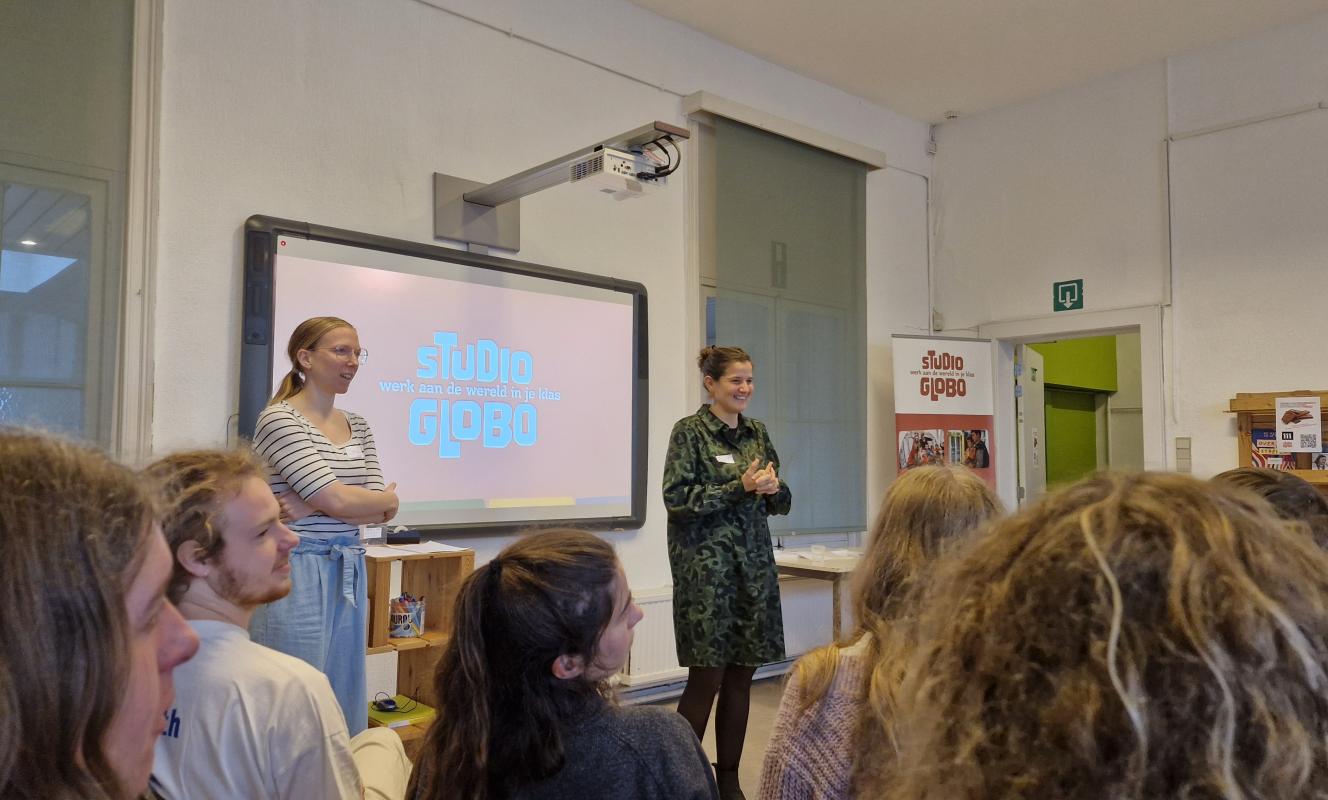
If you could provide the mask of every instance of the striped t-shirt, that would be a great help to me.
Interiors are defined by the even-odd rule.
[[[347,485],[380,491],[385,488],[372,432],[362,416],[348,411],[343,412],[351,428],[351,439],[339,446],[335,445],[311,422],[285,401],[266,407],[258,417],[254,439],[255,450],[265,459],[270,468],[269,485],[276,495],[292,489],[307,501],[320,490],[337,481]],[[289,527],[301,536],[320,538],[358,534],[358,527],[316,511],[312,516],[289,523]]]

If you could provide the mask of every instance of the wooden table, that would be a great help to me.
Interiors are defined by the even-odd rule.
[[[862,552],[850,550],[849,556],[837,556],[830,554],[835,551],[827,550],[824,560],[816,561],[804,557],[811,552],[806,549],[775,549],[775,559],[778,573],[786,576],[830,581],[832,585],[833,641],[839,642],[841,634],[842,601],[841,596],[843,579],[855,570]]]

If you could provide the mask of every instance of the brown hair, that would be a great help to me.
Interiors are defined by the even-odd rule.
[[[843,646],[851,645],[870,632],[878,643],[889,632],[896,617],[900,615],[908,591],[945,547],[1003,511],[1000,501],[984,481],[964,467],[932,465],[906,470],[891,484],[868,536],[868,543],[853,578],[853,608],[858,627]],[[804,709],[822,698],[833,678],[840,644],[836,643],[808,654],[793,667],[802,686]]]
[[[908,470],[897,477],[888,490],[869,535],[868,545],[853,580],[853,603],[861,630],[880,629],[899,614],[899,606],[909,589],[945,548],[1004,511],[1000,500],[986,483],[969,469],[961,466],[928,465]]]
[[[354,329],[352,325],[341,318],[330,316],[323,316],[308,319],[300,323],[291,334],[286,351],[292,367],[284,378],[268,405],[276,404],[296,395],[303,389],[304,381],[298,360],[299,350],[313,350],[323,336],[335,329],[343,327]]]
[[[1024,797],[1259,798],[1321,797],[1328,792],[1328,556],[1272,514],[1267,505],[1238,490],[1170,474],[1106,474],[1066,487],[975,540],[934,570],[919,622],[919,642],[899,693],[897,770],[871,795],[904,800],[927,798],[999,800]]]
[[[562,722],[608,702],[608,682],[557,678],[550,669],[554,660],[564,654],[594,661],[596,644],[614,614],[613,580],[618,576],[618,561],[611,546],[586,531],[558,529],[527,535],[507,547],[464,581],[455,604],[455,629],[436,670],[437,719],[426,737],[406,795],[417,800],[459,797],[486,800],[508,797],[519,788],[555,774],[564,764]]]
[[[704,376],[708,376],[717,381],[721,379],[730,364],[735,363],[752,363],[752,359],[745,350],[739,347],[719,346],[712,346],[704,347],[700,352],[697,361],[700,370]]]
[[[0,796],[9,798],[104,798],[122,796],[123,790],[105,753],[102,742],[127,689],[130,637],[125,594],[144,559],[154,511],[152,500],[132,472],[90,449],[30,432],[0,428],[0,610],[0,704]]]
[[[1284,520],[1300,522],[1305,524],[1314,540],[1322,547],[1328,550],[1328,498],[1314,486],[1298,476],[1285,471],[1264,468],[1242,467],[1224,472],[1214,476],[1213,481],[1249,489],[1264,498]]]
[[[205,560],[218,556],[224,548],[222,508],[238,491],[240,483],[247,478],[267,479],[266,468],[249,449],[228,450],[200,450],[177,453],[158,460],[144,469],[144,475],[153,485],[162,506],[160,517],[163,532],[172,554],[173,570],[167,594],[172,603],[178,603],[190,586],[192,577],[175,556],[180,546],[191,541],[199,543],[199,558]]]
[[[889,717],[893,691],[900,679],[900,669],[911,647],[904,618],[909,612],[909,597],[932,563],[951,545],[1003,512],[1002,504],[987,484],[969,469],[959,466],[929,465],[902,472],[890,486],[869,534],[868,544],[853,579],[853,605],[858,627],[847,643],[836,643],[810,652],[794,665],[794,676],[801,687],[800,710],[805,714],[827,693],[837,672],[841,650],[869,635],[864,656],[863,698],[879,712],[860,715],[855,736],[854,781],[862,780],[859,771],[875,768],[880,759],[875,751],[884,739],[884,729],[878,730],[876,719]]]

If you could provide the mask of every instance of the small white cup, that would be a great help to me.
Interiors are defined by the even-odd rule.
[[[811,560],[816,561],[824,561],[826,557],[826,545],[811,545],[810,550],[811,556]]]

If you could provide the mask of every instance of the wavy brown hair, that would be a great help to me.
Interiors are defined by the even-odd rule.
[[[160,513],[161,526],[172,555],[173,568],[167,595],[171,603],[179,603],[194,578],[175,556],[183,544],[192,541],[198,543],[200,560],[208,560],[220,555],[225,545],[223,509],[226,503],[235,497],[246,478],[268,479],[266,467],[251,450],[243,447],[231,450],[199,450],[176,453],[158,460],[144,469],[143,475],[156,493],[162,509]]]
[[[867,547],[853,577],[852,602],[858,627],[846,641],[816,649],[797,661],[792,672],[801,688],[799,713],[809,713],[830,688],[838,671],[841,652],[866,637],[862,696],[866,702],[855,725],[852,785],[871,781],[867,774],[885,766],[880,754],[887,751],[888,729],[882,722],[890,717],[894,691],[902,677],[901,669],[912,646],[907,617],[911,616],[911,595],[932,564],[945,550],[1004,511],[1000,501],[986,483],[969,469],[958,466],[929,465],[902,472],[890,486],[870,532]]]
[[[410,780],[407,796],[416,800],[438,800],[455,797],[473,800],[500,800],[514,795],[520,787],[553,776],[565,762],[561,730],[566,721],[591,713],[611,701],[607,681],[556,678],[551,663],[561,655],[581,656],[588,665],[594,660],[596,645],[614,613],[613,583],[620,570],[611,545],[581,530],[557,529],[524,536],[466,578],[457,596],[454,632],[436,670],[437,721],[430,728]]]
[[[939,566],[925,595],[918,631],[920,641],[901,688],[895,721],[901,748],[885,786],[870,787],[871,795],[900,800],[1051,798],[1223,798],[1227,800],[1276,800],[1328,796],[1328,556],[1246,492],[1168,474],[1098,475],[1059,491],[978,538]]]
[[[0,642],[0,794],[1,798],[54,800],[118,798],[125,795],[104,750],[104,738],[126,690],[129,666],[130,635],[125,594],[144,557],[154,513],[153,501],[132,472],[95,451],[43,435],[0,428]]]
[[[1290,472],[1266,468],[1242,467],[1223,472],[1213,477],[1213,481],[1249,489],[1265,499],[1283,519],[1303,523],[1318,545],[1328,551],[1328,498],[1313,485]]]
[[[867,663],[875,663],[881,642],[887,639],[904,608],[909,590],[945,548],[1002,512],[1002,504],[985,482],[965,467],[932,465],[906,470],[891,484],[869,534],[868,543],[852,580],[852,604],[858,628],[842,643],[835,643],[808,653],[794,665],[794,672],[803,688],[803,710],[821,699],[833,680],[840,650],[859,641],[866,634],[872,634]]]
[[[304,388],[304,377],[299,367],[298,354],[300,350],[313,350],[323,336],[333,330],[344,327],[354,330],[354,326],[341,318],[330,316],[323,316],[308,319],[300,323],[291,334],[286,351],[291,367],[267,405],[274,405],[296,395]]]

